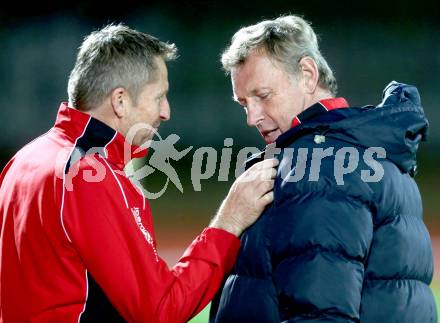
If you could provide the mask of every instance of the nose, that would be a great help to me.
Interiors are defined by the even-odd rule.
[[[256,104],[248,104],[247,109],[246,107],[247,118],[247,122],[248,126],[253,127],[257,126],[264,118],[261,108]]]
[[[160,110],[160,119],[163,121],[167,121],[170,119],[170,115],[171,111],[170,112],[170,107],[169,103],[167,99],[165,99],[161,105]]]

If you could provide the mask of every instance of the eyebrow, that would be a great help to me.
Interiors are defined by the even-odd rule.
[[[164,90],[160,92],[159,96],[162,96],[168,94],[170,86],[169,88],[169,84]]]
[[[157,96],[156,94],[155,99],[158,99],[166,95],[167,95],[168,91],[168,88],[167,90],[161,91]]]

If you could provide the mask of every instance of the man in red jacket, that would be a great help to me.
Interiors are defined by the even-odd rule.
[[[132,30],[122,25],[111,25],[89,35],[82,44],[68,83],[69,103],[62,103],[53,128],[21,149],[6,166],[0,177],[0,322],[85,322],[89,321],[172,322],[184,322],[197,313],[209,302],[219,287],[224,275],[230,270],[235,260],[240,244],[237,237],[258,218],[263,209],[273,198],[272,190],[276,161],[268,160],[254,166],[237,179],[210,225],[193,241],[177,264],[170,270],[157,253],[150,207],[141,190],[131,183],[123,171],[127,161],[142,154],[138,146],[150,138],[161,122],[170,119],[170,109],[167,99],[168,82],[165,61],[175,57],[176,48],[146,34]],[[140,123],[147,123],[150,127],[143,127],[128,144],[126,137],[131,129]]]

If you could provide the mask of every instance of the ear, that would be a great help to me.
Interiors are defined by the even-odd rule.
[[[123,118],[126,113],[127,104],[129,103],[128,100],[129,99],[127,90],[125,88],[119,87],[112,91],[110,96],[112,108],[113,108],[113,111],[118,118]]]
[[[306,56],[300,60],[298,65],[299,69],[299,73],[301,76],[303,85],[305,89],[306,93],[310,94],[314,93],[318,84],[319,78],[319,71],[315,60],[310,57]]]

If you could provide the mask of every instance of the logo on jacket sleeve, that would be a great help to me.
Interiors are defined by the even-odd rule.
[[[156,248],[154,244],[154,241],[152,237],[148,231],[144,226],[140,215],[139,208],[137,207],[133,207],[131,208],[132,214],[140,230],[148,244],[151,246],[157,262],[159,261],[158,254]]]

